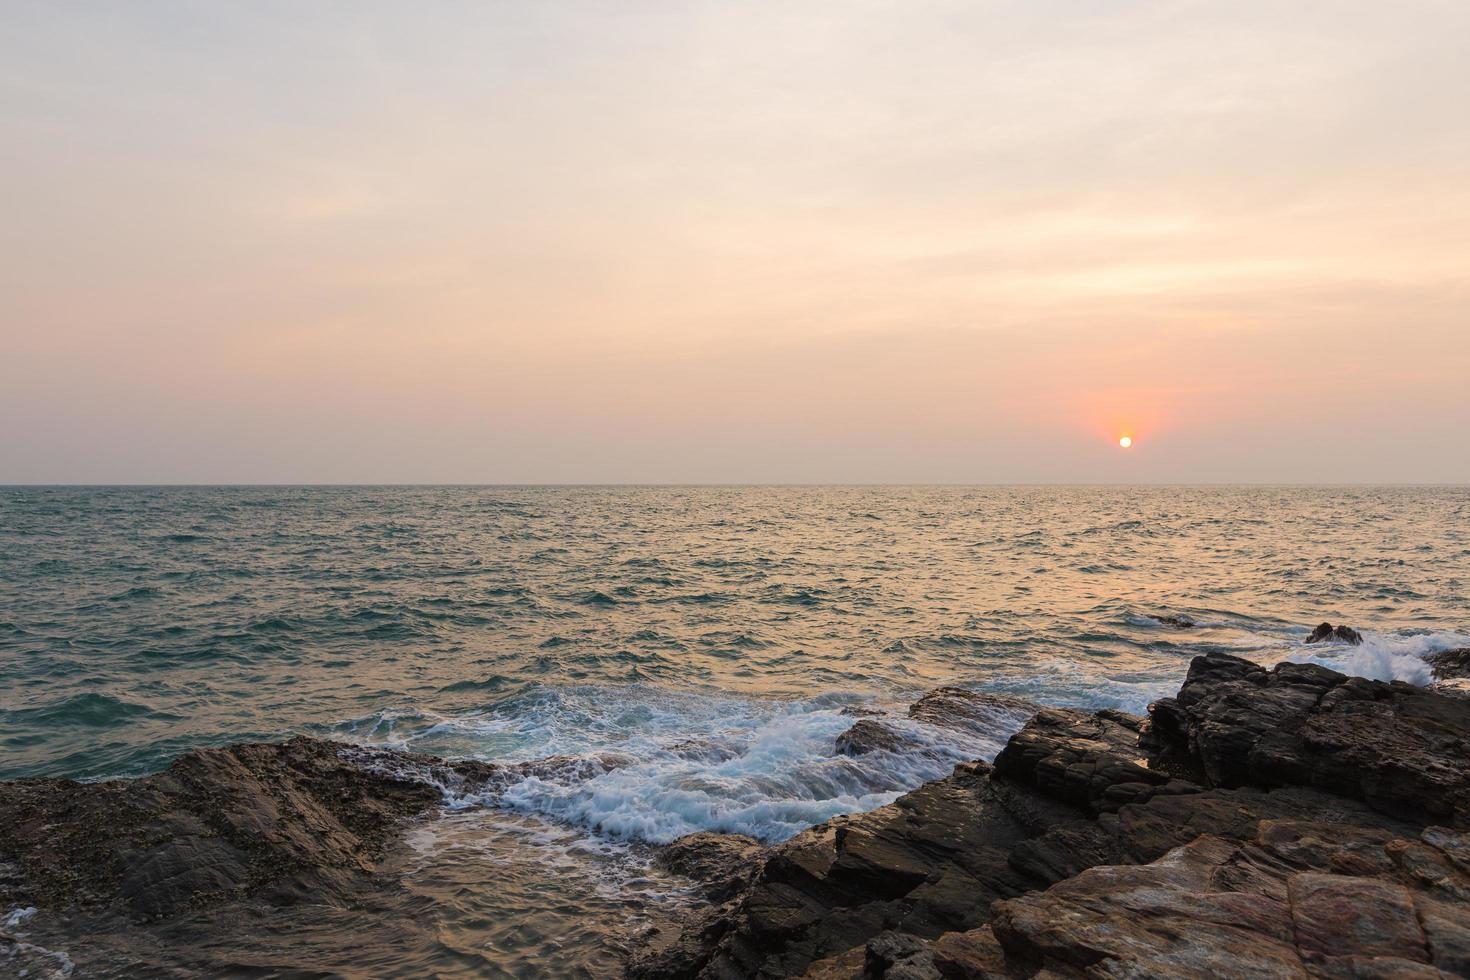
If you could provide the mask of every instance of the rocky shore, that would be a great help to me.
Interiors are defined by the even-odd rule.
[[[994,978],[1133,977],[1437,977],[1470,975],[1470,701],[1430,688],[1352,678],[1315,665],[1286,663],[1270,669],[1227,655],[1196,657],[1178,694],[1151,705],[1148,716],[1041,708],[992,762],[970,762],[879,809],[828,821],[774,847],[732,835],[694,834],[665,847],[658,858],[669,871],[702,882],[709,898],[680,924],[649,931],[627,968],[632,977]],[[192,752],[155,777],[93,784],[47,779],[0,782],[0,910],[36,908],[74,937],[121,923],[166,943],[171,922],[216,920],[242,904],[365,903],[387,885],[384,864],[407,825],[439,807],[446,791],[487,793],[527,775],[615,767],[620,760],[563,758],[507,767],[298,740]],[[1019,702],[946,687],[915,703],[908,717],[932,725],[981,728]],[[901,749],[905,732],[874,715],[857,718],[832,751],[851,754]],[[0,925],[0,969],[40,955],[7,925]]]

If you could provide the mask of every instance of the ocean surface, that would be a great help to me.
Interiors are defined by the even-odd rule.
[[[448,799],[450,817],[416,833],[414,854],[441,854],[415,880],[446,880],[437,914],[466,899],[456,847],[521,858],[527,903],[545,906],[548,889],[562,895],[563,918],[516,918],[511,887],[480,895],[439,946],[410,962],[373,962],[369,973],[410,975],[448,957],[472,972],[600,974],[634,922],[678,886],[657,882],[642,848],[703,828],[780,840],[835,814],[879,806],[964,759],[993,755],[1024,717],[978,738],[908,724],[927,751],[846,758],[831,751],[852,706],[898,707],[941,683],[1014,694],[1047,704],[1141,710],[1177,688],[1193,655],[1221,650],[1265,662],[1309,659],[1364,676],[1426,682],[1425,653],[1470,644],[1470,488],[780,487],[7,488],[0,490],[0,778],[59,776],[93,779],[152,773],[189,748],[302,733],[492,761],[615,752],[632,763],[574,782],[530,778],[493,799]],[[1361,647],[1302,643],[1323,619],[1363,630]],[[621,923],[574,939],[595,906]],[[501,923],[506,935],[466,933],[466,922]]]

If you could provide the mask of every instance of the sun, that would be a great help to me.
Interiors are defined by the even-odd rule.
[[[1131,436],[1124,435],[1119,439],[1118,443],[1120,447],[1126,449],[1131,447],[1133,443]]]

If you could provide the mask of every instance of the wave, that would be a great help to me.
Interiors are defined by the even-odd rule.
[[[7,723],[18,725],[22,723],[44,727],[71,726],[91,728],[108,728],[126,724],[135,719],[146,717],[167,720],[173,719],[178,716],[154,710],[146,706],[107,695],[89,692],[61,699],[38,707],[17,709],[0,713]]]
[[[588,687],[541,687],[514,696],[487,710],[449,717],[410,711],[364,722],[352,734],[353,739],[430,752],[457,745],[460,754],[503,762],[554,755],[581,760],[587,765],[539,769],[488,791],[466,794],[441,785],[450,807],[495,806],[550,818],[614,838],[663,843],[697,830],[743,833],[767,841],[780,841],[832,816],[881,806],[924,782],[947,774],[958,761],[992,758],[1025,719],[1020,713],[987,732],[957,732],[901,718],[884,719],[905,735],[903,749],[853,757],[836,753],[834,740],[855,721],[841,710],[855,700],[836,694],[796,701],[777,701],[668,690],[646,685]]]

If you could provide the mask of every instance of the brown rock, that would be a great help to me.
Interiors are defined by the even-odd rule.
[[[1150,705],[1150,723],[1143,742],[1154,763],[1192,772],[1199,781],[1218,786],[1309,786],[1331,793],[1361,799],[1382,812],[1421,823],[1440,821],[1464,826],[1470,819],[1470,702],[1397,682],[1391,684],[1346,676],[1313,664],[1281,664],[1271,670],[1238,658],[1215,654],[1196,658],[1178,695]]]
[[[724,901],[747,887],[764,862],[766,849],[759,841],[743,835],[712,832],[696,832],[677,839],[661,849],[655,861],[664,869],[700,882],[712,901]]]

